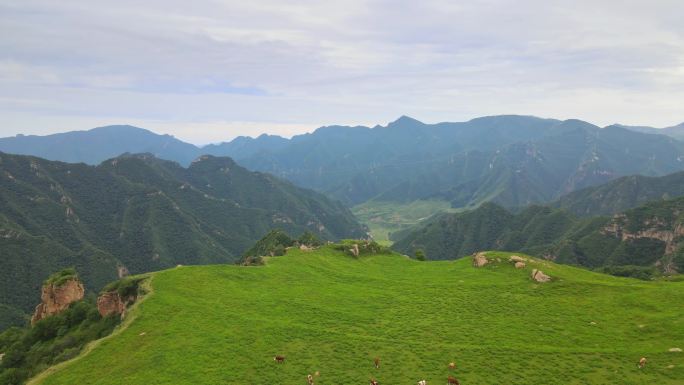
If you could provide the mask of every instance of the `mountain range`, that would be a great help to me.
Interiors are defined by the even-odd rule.
[[[549,202],[578,189],[603,183],[618,177],[635,174],[658,176],[684,169],[684,144],[667,135],[678,136],[680,126],[666,129],[652,129],[614,125],[603,128],[578,120],[555,120],[525,116],[507,115],[478,118],[467,122],[426,124],[408,117],[402,117],[386,126],[364,127],[327,126],[289,139],[268,135],[255,138],[239,137],[231,141],[200,148],[171,137],[128,126],[114,126],[42,137],[24,136],[0,139],[0,151],[41,156],[49,159],[94,164],[125,152],[149,152],[160,158],[174,160],[185,166],[200,155],[229,156],[248,169],[270,173],[287,179],[300,186],[317,190],[352,206],[371,200],[391,202],[409,202],[419,199],[437,199],[449,201],[456,208],[474,207],[488,200],[509,207]]]
[[[0,329],[8,324],[20,322],[39,300],[41,282],[53,272],[66,267],[77,267],[88,288],[101,287],[119,276],[157,270],[183,264],[235,263],[251,245],[274,227],[294,234],[308,231],[323,239],[362,238],[366,233],[347,208],[317,192],[300,188],[270,175],[246,170],[229,158],[202,156],[185,168],[174,162],[160,159],[148,154],[125,155],[108,160],[96,166],[44,160],[36,157],[0,153],[0,293]]]

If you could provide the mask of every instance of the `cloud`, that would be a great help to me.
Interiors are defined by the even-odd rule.
[[[177,133],[180,126],[195,126],[193,141],[201,143],[240,134],[236,122],[270,131],[268,125],[290,134],[313,129],[316,124],[383,123],[405,113],[426,121],[462,120],[485,114],[522,113],[553,117],[577,117],[603,125],[617,121],[632,124],[670,125],[684,120],[680,106],[684,104],[684,28],[679,17],[684,13],[682,1],[537,1],[487,0],[460,2],[442,0],[408,1],[266,1],[252,2],[224,1],[81,1],[7,0],[0,7],[0,136],[62,129],[71,120],[74,129],[83,129],[109,121],[113,123],[150,122],[162,132]],[[220,130],[221,123],[231,130]]]

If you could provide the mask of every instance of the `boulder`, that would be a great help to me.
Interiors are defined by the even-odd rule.
[[[484,252],[477,252],[473,257],[473,266],[478,268],[481,267],[485,265],[489,262]]]
[[[84,296],[84,286],[76,276],[63,282],[57,283],[47,283],[43,285],[41,295],[41,303],[36,307],[31,320],[32,325],[41,320],[49,316],[60,313],[68,308],[71,303],[81,300]]]
[[[511,256],[510,255],[509,261],[514,262],[525,262],[525,259],[519,256],[515,255]]]
[[[524,269],[526,266],[527,265],[523,262],[515,262],[515,265],[514,265],[516,269]]]
[[[534,281],[539,282],[549,282],[551,279],[551,277],[545,274],[540,270],[536,269],[532,269],[531,277]]]
[[[673,348],[671,348],[670,347],[669,352],[682,352],[682,349],[680,348],[676,348],[677,347]]]

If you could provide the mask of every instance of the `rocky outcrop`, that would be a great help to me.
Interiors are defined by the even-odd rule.
[[[118,267],[117,265],[117,274],[119,279],[121,279],[129,275],[130,274],[128,269],[124,266],[123,265],[119,265]]]
[[[523,262],[515,262],[515,265],[514,265],[516,269],[524,269],[526,266],[527,265]]]
[[[485,265],[489,262],[484,252],[477,252],[473,257],[473,266],[478,268],[481,267]]]
[[[531,277],[534,281],[542,283],[543,282],[549,282],[551,279],[551,277],[545,274],[540,270],[536,269],[532,269]]]
[[[657,239],[665,243],[665,255],[673,254],[676,250],[678,245],[678,241],[684,236],[684,226],[680,223],[675,225],[669,224],[657,218],[652,218],[643,222],[643,227],[640,231],[633,232],[627,231],[625,224],[628,218],[623,214],[613,216],[613,220],[603,228],[602,233],[616,237],[623,241],[645,238]]]
[[[111,316],[109,315],[117,314],[124,318],[127,307],[129,304],[135,301],[135,298],[122,298],[117,291],[110,291],[102,293],[98,298],[97,301],[97,307],[99,312],[102,317]]]
[[[524,262],[525,260],[525,259],[521,257],[516,255],[512,255],[511,257],[510,255],[509,261],[514,262]]]
[[[30,323],[33,325],[40,320],[52,315],[57,314],[67,309],[71,303],[81,300],[84,296],[84,286],[76,276],[63,282],[57,283],[47,283],[43,285],[41,296],[41,302],[36,308],[33,316]]]

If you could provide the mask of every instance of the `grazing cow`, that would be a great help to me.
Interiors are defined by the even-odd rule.
[[[277,355],[275,356],[274,357],[274,361],[277,363],[283,363],[285,360],[285,356]]]
[[[378,369],[380,364],[380,359],[377,357],[375,357],[374,360],[374,364],[376,369]]]
[[[418,381],[418,385],[427,385],[427,384],[426,380],[420,380],[422,381]]]
[[[307,377],[307,381],[308,385],[314,385],[314,380],[312,375],[310,374],[308,374]]]
[[[638,367],[640,368],[644,368],[647,362],[647,361],[646,357],[642,357],[639,361],[638,363]]]
[[[370,380],[370,385],[379,385],[379,382],[377,380],[373,379]]]
[[[457,365],[453,362],[450,362],[448,366],[449,370],[455,370],[456,366]]]
[[[447,385],[460,385],[459,381],[455,378],[453,376],[449,376],[447,382],[448,380]]]

